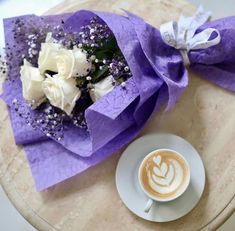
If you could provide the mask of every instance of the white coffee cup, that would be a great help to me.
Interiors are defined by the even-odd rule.
[[[142,161],[139,168],[138,177],[140,186],[143,191],[148,197],[149,198],[144,209],[145,212],[149,212],[149,211],[152,206],[154,201],[157,202],[168,202],[176,199],[182,195],[185,192],[189,185],[190,181],[190,169],[188,163],[184,157],[179,153],[173,150],[169,149],[158,149],[151,152],[147,155],[145,157]],[[141,176],[143,169],[143,165],[144,165],[146,160],[150,157],[156,152],[160,153],[161,152],[170,152],[174,155],[178,156],[183,162],[184,160],[184,164],[187,169],[187,176],[182,187],[180,187],[180,189],[173,197],[167,198],[160,198],[153,195],[148,192],[143,185],[141,180]]]

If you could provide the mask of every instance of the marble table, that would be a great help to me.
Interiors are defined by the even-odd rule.
[[[199,152],[204,162],[206,170],[206,187],[200,202],[190,213],[178,220],[166,223],[158,223],[148,222],[132,214],[124,205],[118,195],[115,185],[115,170],[121,151],[115,154],[102,163],[73,178],[40,193],[35,190],[34,184],[23,148],[15,145],[9,118],[5,103],[0,99],[0,183],[11,201],[17,209],[33,226],[42,231],[74,231],[107,230],[118,231],[134,230],[149,231],[159,230],[163,231],[178,230],[216,230],[235,210],[235,157],[234,153],[235,147],[235,121],[234,117],[235,109],[235,94],[229,92],[215,86],[203,80],[198,76],[190,72],[190,82],[188,88],[172,110],[166,114],[163,110],[151,119],[145,127],[140,135],[161,131],[170,132],[183,137],[194,145]],[[83,9],[92,9],[122,13],[120,8],[127,9],[141,16],[146,20],[157,27],[162,23],[172,19],[177,19],[181,12],[188,16],[195,10],[194,6],[183,0],[172,1],[168,0],[127,0],[98,0],[68,0],[48,11],[47,14],[61,13]],[[0,86],[4,79],[0,77]]]

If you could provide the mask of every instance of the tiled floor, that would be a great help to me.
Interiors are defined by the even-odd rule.
[[[13,16],[22,14],[33,13],[40,14],[47,10],[47,9],[61,1],[62,0],[32,0],[34,1],[23,0],[19,1],[15,0],[0,0],[0,47],[2,47],[4,43],[3,38],[2,24],[1,19],[5,17]],[[24,219],[12,205],[0,186],[0,231],[36,231],[31,225],[24,220]],[[194,4],[203,3],[206,9],[212,10],[216,17],[220,17],[234,14],[234,7],[228,7],[234,5],[234,0],[226,0],[226,5],[224,1],[219,1],[215,4],[215,0],[191,0]],[[218,230],[219,231],[235,231],[235,214]]]

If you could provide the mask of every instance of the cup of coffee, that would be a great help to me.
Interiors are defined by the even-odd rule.
[[[140,185],[144,192],[149,198],[144,209],[145,212],[149,212],[150,209],[154,201],[161,202],[166,202],[171,201],[177,198],[183,194],[187,188],[190,182],[190,171],[189,166],[185,158],[179,153],[175,151],[168,149],[159,149],[153,151],[146,156],[141,163],[139,168],[139,172],[138,176]]]

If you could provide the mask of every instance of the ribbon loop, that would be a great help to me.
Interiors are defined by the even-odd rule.
[[[165,23],[166,24],[161,25],[160,30],[161,36],[163,40],[166,44],[179,50],[182,56],[185,65],[189,65],[190,61],[187,53],[191,50],[205,49],[216,45],[221,42],[221,37],[219,31],[213,28],[208,28],[204,30],[197,34],[195,34],[197,29],[206,22],[207,22],[211,15],[211,12],[205,12],[201,6],[200,6],[195,14],[191,17],[186,17],[182,15],[178,22],[173,21]],[[210,39],[213,34],[217,35],[212,39]]]

